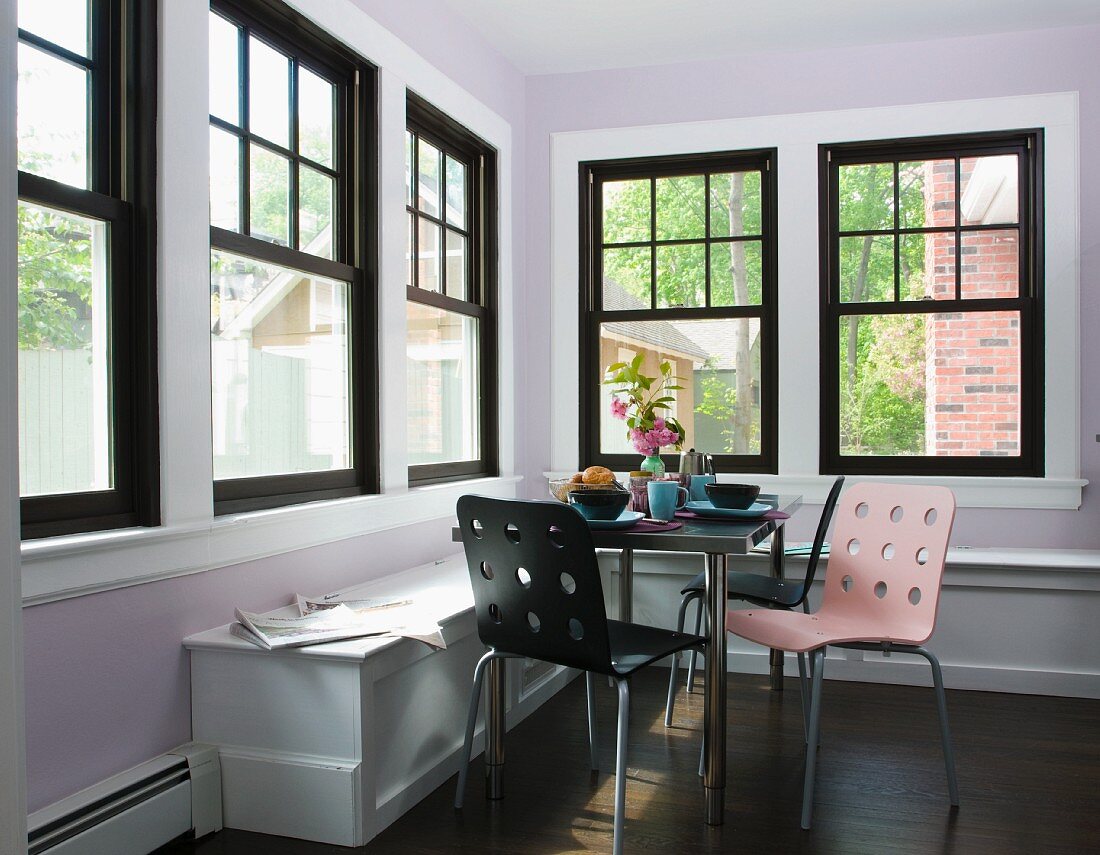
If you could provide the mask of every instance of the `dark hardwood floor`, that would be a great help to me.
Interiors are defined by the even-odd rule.
[[[730,674],[726,824],[714,829],[703,824],[701,783],[696,773],[702,713],[702,695],[679,696],[674,728],[662,727],[667,670],[654,668],[633,679],[625,851],[692,855],[723,852],[888,853],[1100,853],[1100,701],[949,691],[948,700],[960,784],[961,808],[949,809],[932,689],[826,681],[813,830],[798,829],[804,748],[797,681],[789,679],[784,693],[770,693],[763,677]],[[492,804],[484,798],[481,759],[473,764],[463,813],[452,808],[454,777],[357,853],[417,855],[446,852],[540,855],[579,852],[610,852],[614,761],[615,696],[600,680],[601,771],[596,777],[588,771],[583,680],[576,680],[507,736],[506,799]],[[352,851],[337,847],[228,830],[203,840],[166,847],[163,855],[317,855]]]

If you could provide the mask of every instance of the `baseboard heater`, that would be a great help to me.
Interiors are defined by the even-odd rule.
[[[217,748],[213,746],[189,743],[35,812],[28,817],[28,855],[146,855],[165,844],[190,833],[197,837],[222,829],[220,765]]]

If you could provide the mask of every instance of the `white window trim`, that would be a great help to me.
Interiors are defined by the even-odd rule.
[[[778,179],[779,476],[751,476],[768,489],[803,493],[807,501],[822,501],[833,477],[819,474],[819,276],[817,192],[818,144],[1039,127],[1045,128],[1045,343],[1045,478],[937,477],[926,480],[953,488],[962,507],[1079,509],[1084,481],[1080,477],[1080,376],[1078,336],[1079,264],[1078,96],[1076,92],[559,133],[551,137],[551,365],[551,470],[571,473],[581,460],[574,414],[577,409],[579,236],[576,174],[584,161],[775,147]],[[855,478],[859,480],[924,480],[919,478]]]
[[[204,0],[161,0],[158,141],[158,284],[162,526],[30,540],[21,544],[24,606],[188,574],[430,520],[453,519],[457,496],[472,491],[499,496],[517,495],[514,422],[510,391],[514,388],[512,209],[513,130],[508,122],[455,83],[348,0],[288,0],[304,14],[378,67],[377,116],[378,127],[380,463],[383,493],[229,516],[213,517],[209,300],[207,288],[193,286],[209,278],[209,202],[207,184],[193,177],[208,174],[208,88],[206,84],[209,3]],[[498,323],[498,456],[500,476],[409,489],[406,443],[405,142],[406,89],[413,90],[493,146],[498,152],[498,261],[496,302]]]

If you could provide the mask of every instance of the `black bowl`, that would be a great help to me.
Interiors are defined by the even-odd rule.
[[[614,520],[618,518],[626,507],[630,499],[630,493],[620,489],[607,489],[605,490],[587,490],[570,492],[568,497],[570,502],[581,515],[590,520]]]
[[[705,485],[706,494],[713,505],[718,508],[729,509],[747,509],[755,502],[760,492],[760,487],[756,485],[720,483],[709,483]]]

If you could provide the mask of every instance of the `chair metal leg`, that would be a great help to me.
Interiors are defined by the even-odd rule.
[[[613,855],[623,855],[623,830],[625,818],[625,800],[627,761],[627,746],[630,698],[628,679],[622,678],[617,681],[618,693],[618,718],[615,793],[615,806],[613,840]]]
[[[697,665],[697,661],[700,651],[693,649],[689,656],[689,661],[687,685],[686,692],[690,694],[694,691],[694,681]],[[703,597],[700,593],[695,595],[698,602],[698,606],[694,628],[694,634],[698,636],[701,630],[704,607]]]
[[[824,647],[811,651],[812,671],[812,689],[811,693],[809,730],[807,738],[806,761],[801,823],[801,827],[808,830],[811,826],[811,822],[820,719],[821,697],[821,688],[824,666]]]
[[[664,723],[666,727],[671,727],[673,714],[679,661],[682,655],[681,653],[675,653],[672,657]],[[679,608],[676,632],[683,633],[686,611],[691,596],[685,595]]]
[[[936,695],[941,736],[951,805],[957,807],[959,803],[958,787],[952,746],[947,715],[946,701],[941,668],[937,657],[929,651],[921,647],[913,647],[909,649],[927,659],[931,667]]]
[[[590,748],[590,765],[592,771],[598,771],[599,767],[598,752],[598,737],[595,692],[595,672],[587,671],[586,676],[587,701],[588,713],[588,729]]]
[[[800,693],[803,710],[803,721],[804,739],[808,740],[808,731],[810,695],[810,689],[809,678],[807,673],[805,653],[797,653],[797,658],[800,681]]]
[[[479,704],[481,696],[484,671],[489,661],[497,656],[496,651],[489,651],[480,659],[475,668],[465,733],[464,743],[454,805],[456,809],[461,809],[463,805],[464,795],[472,751],[472,744]]]

